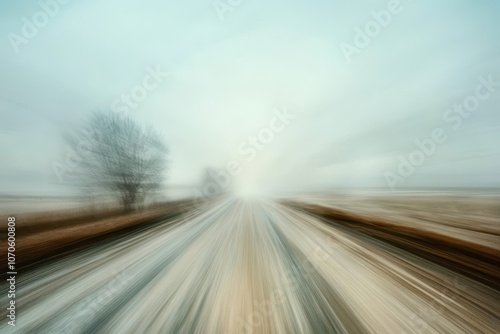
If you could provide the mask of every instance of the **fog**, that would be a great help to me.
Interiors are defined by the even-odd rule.
[[[42,9],[36,1],[0,3],[0,30],[3,37],[0,46],[0,149],[2,160],[0,167],[0,192],[8,194],[68,194],[76,191],[54,169],[54,162],[62,163],[70,174],[63,132],[81,125],[92,111],[119,111],[162,132],[170,151],[170,167],[167,173],[167,191],[190,190],[199,187],[204,171],[210,167],[227,189],[249,194],[278,194],[295,191],[380,188],[389,191],[417,187],[500,187],[500,116],[498,109],[500,100],[499,23],[500,3],[490,1],[479,5],[471,1],[402,1],[377,32],[364,38],[357,36],[382,11],[390,13],[389,2],[358,1],[245,1],[224,10],[208,1],[150,2],[107,0],[62,3],[48,22],[27,38],[24,17],[33,23],[33,16]]]

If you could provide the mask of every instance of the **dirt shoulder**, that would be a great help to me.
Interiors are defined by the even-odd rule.
[[[16,215],[16,268],[20,268],[57,255],[91,245],[106,238],[117,236],[121,233],[125,233],[144,228],[159,222],[170,224],[169,220],[183,213],[190,212],[194,207],[191,201],[178,201],[159,204],[152,208],[140,212],[124,213],[118,209],[109,208],[96,210],[89,208],[83,208],[76,210],[67,210]],[[3,250],[0,268],[6,270],[7,261],[6,254]],[[2,238],[0,249],[7,250],[6,238]]]

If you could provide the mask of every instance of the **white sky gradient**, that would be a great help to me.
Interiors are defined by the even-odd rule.
[[[372,19],[370,12],[386,9],[388,1],[243,1],[220,19],[211,1],[143,1],[121,0],[70,1],[16,53],[8,39],[8,33],[20,34],[24,17],[30,18],[41,9],[36,1],[5,1],[0,4],[0,145],[0,193],[30,194],[71,192],[69,185],[59,183],[51,165],[53,161],[64,162],[65,145],[61,136],[64,131],[79,124],[95,109],[106,110],[114,100],[141,83],[147,68],[159,66],[171,74],[129,115],[146,125],[152,125],[163,132],[171,151],[171,167],[168,173],[168,185],[198,185],[204,168],[222,169],[230,159],[242,161],[242,173],[230,180],[233,187],[267,192],[367,187],[388,187],[383,173],[398,170],[398,155],[408,156],[416,147],[414,141],[430,137],[434,128],[442,127],[450,137],[400,187],[471,187],[500,186],[500,87],[455,131],[442,119],[445,111],[474,92],[480,76],[500,79],[500,1],[401,1],[402,11],[348,64],[340,47],[343,42],[353,44],[356,26],[362,28]],[[284,109],[296,117],[250,163],[238,152],[239,145],[268,125],[275,109]]]

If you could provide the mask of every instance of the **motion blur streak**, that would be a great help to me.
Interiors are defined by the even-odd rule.
[[[500,327],[498,304],[499,292],[439,265],[387,244],[339,225],[325,223],[314,216],[274,201],[252,201],[226,197],[215,203],[208,209],[178,218],[175,224],[158,225],[134,235],[73,254],[42,267],[35,268],[20,276],[18,306],[20,311],[16,331],[20,333],[495,333]],[[7,332],[7,324],[3,322],[0,331]]]

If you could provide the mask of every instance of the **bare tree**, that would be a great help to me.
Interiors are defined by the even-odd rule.
[[[161,189],[167,165],[168,148],[163,141],[161,134],[151,128],[145,129],[127,116],[122,116],[115,113],[108,113],[98,112],[91,115],[87,125],[67,136],[67,142],[85,152],[75,174],[77,183],[89,190],[111,194],[117,197],[125,210],[130,210],[137,207],[142,207],[146,197]]]

